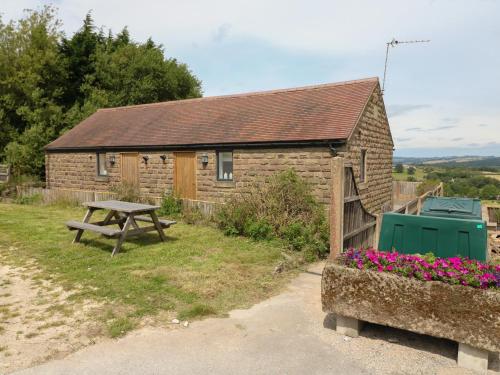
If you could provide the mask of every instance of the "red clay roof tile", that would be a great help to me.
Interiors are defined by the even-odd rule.
[[[367,102],[378,82],[378,78],[360,80],[290,89],[165,102],[105,109],[99,110],[72,129],[48,145],[47,150],[71,148],[127,147],[224,144],[245,143],[339,140],[348,138],[355,126]]]

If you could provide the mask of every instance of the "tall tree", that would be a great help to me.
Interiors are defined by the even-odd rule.
[[[70,38],[63,38],[61,44],[61,52],[67,63],[67,78],[63,102],[64,106],[71,106],[76,102],[83,105],[84,98],[84,94],[81,89],[86,77],[87,76],[95,73],[94,59],[97,48],[104,43],[104,38],[102,32],[96,32],[93,20],[90,11],[84,19],[82,27]]]
[[[44,176],[44,146],[99,108],[197,97],[201,96],[201,83],[189,70],[187,66],[171,58],[165,58],[163,48],[149,39],[143,44],[133,42],[126,27],[114,37],[110,30],[106,38],[101,30],[97,31],[90,13],[86,15],[81,28],[69,38],[64,37],[60,29],[60,23],[56,18],[54,8],[47,6],[38,11],[29,10],[21,20],[4,24],[0,17],[0,135],[0,159],[6,159],[19,172]]]
[[[66,78],[66,71],[64,67],[64,62],[59,53],[60,23],[55,17],[54,8],[47,6],[40,11],[27,11],[26,17],[16,22],[12,21],[7,24],[0,23],[0,133],[7,135],[0,137],[0,150],[4,154],[7,143],[15,142],[11,149],[16,149],[16,142],[21,141],[21,136],[33,127],[31,133],[39,134],[29,139],[50,140],[49,134],[57,134],[63,124],[63,110],[58,104],[63,93],[63,83]],[[29,158],[22,155],[17,155],[17,162],[29,165],[22,172],[39,174],[43,173],[41,168],[36,168]],[[33,144],[32,149],[38,156],[43,155],[43,145]]]

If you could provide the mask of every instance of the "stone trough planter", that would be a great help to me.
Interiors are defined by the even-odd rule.
[[[324,268],[322,280],[322,301],[323,311],[337,314],[337,330],[343,334],[357,337],[361,323],[365,321],[452,340],[459,342],[458,365],[478,370],[485,371],[488,365],[488,351],[500,353],[500,290],[484,290],[456,285],[451,285],[437,281],[425,282],[388,273],[349,268],[330,261]]]

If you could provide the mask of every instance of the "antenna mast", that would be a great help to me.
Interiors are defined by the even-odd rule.
[[[429,40],[421,40],[403,41],[399,41],[394,38],[393,37],[392,41],[386,43],[386,51],[385,62],[383,79],[382,88],[382,93],[383,95],[385,89],[386,75],[388,63],[389,47],[393,47],[393,48],[400,44],[406,44],[423,43],[427,43],[431,41]]]

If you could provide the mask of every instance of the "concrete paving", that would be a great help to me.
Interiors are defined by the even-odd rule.
[[[209,373],[226,374],[256,374],[260,373],[293,374],[369,374],[366,370],[318,338],[317,333],[325,329],[323,325],[324,316],[319,305],[320,273],[322,269],[321,263],[312,268],[310,273],[304,273],[294,280],[286,292],[256,305],[249,309],[232,311],[229,318],[211,319],[192,323],[188,328],[170,329],[156,329],[148,328],[136,331],[119,340],[110,340],[84,349],[65,358],[22,371],[17,374],[157,374],[205,374]]]
[[[335,331],[335,317],[323,313],[321,309],[320,290],[322,264],[316,264],[307,272],[300,274],[283,293],[260,303],[246,310],[234,310],[228,318],[208,319],[190,324],[188,328],[176,325],[174,329],[163,329],[146,328],[135,331],[121,339],[104,341],[63,358],[16,373],[25,375],[30,374],[147,374],[309,374],[435,374],[442,375],[473,374],[473,372],[456,367],[457,344],[450,341],[371,324],[365,325],[358,338],[345,337]],[[488,374],[497,374],[499,363],[497,356],[492,359]]]

